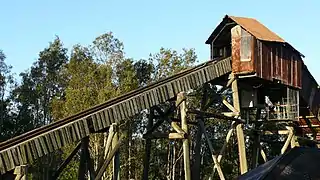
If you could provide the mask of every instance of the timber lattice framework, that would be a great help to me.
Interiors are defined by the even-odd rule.
[[[252,168],[257,167],[260,154],[264,161],[268,160],[260,144],[260,134],[288,134],[280,153],[285,153],[288,148],[298,146],[302,136],[315,141],[318,134],[314,128],[318,121],[318,112],[320,93],[315,81],[300,58],[301,54],[282,39],[253,19],[226,16],[208,39],[206,43],[210,44],[211,60],[192,68],[183,71],[177,74],[123,95],[69,117],[31,131],[0,143],[0,174],[14,171],[17,179],[26,178],[27,165],[44,156],[72,143],[79,142],[71,154],[57,169],[53,175],[55,180],[77,152],[81,150],[79,173],[79,179],[84,179],[86,173],[89,172],[90,179],[100,179],[105,176],[106,168],[112,163],[114,180],[119,178],[120,165],[119,150],[124,137],[120,135],[118,126],[120,122],[136,115],[147,109],[150,113],[146,132],[143,137],[146,139],[143,178],[148,179],[149,164],[152,138],[166,138],[182,141],[183,157],[184,179],[199,179],[198,174],[190,170],[190,143],[188,126],[196,124],[200,137],[203,133],[212,156],[213,166],[213,173],[217,172],[220,179],[225,179],[223,171],[220,165],[224,152],[233,133],[236,134],[239,156],[240,173],[244,174],[249,170],[246,153],[246,136],[243,128],[245,124],[254,124],[258,130],[263,123],[284,122],[284,130],[269,129],[259,133],[254,137]],[[222,102],[229,111],[218,114],[206,112],[206,93],[204,90],[201,108],[190,110],[187,106],[189,92],[209,84],[222,86],[221,91],[229,89],[232,93],[232,102],[222,98]],[[225,141],[220,151],[215,150],[205,127],[205,118],[212,118],[230,120],[230,128],[226,135]],[[88,148],[90,134],[108,132],[105,162],[95,170]],[[174,132],[154,132],[165,121],[169,122]],[[158,106],[169,102],[170,106],[165,112]],[[161,116],[155,123],[155,112]],[[195,115],[195,121],[190,121],[189,115]],[[312,121],[310,126],[305,126],[305,121]],[[270,93],[269,89],[276,89],[275,94]],[[254,27],[249,27],[251,23],[256,23]],[[168,116],[174,114],[176,119]],[[262,34],[269,34],[268,38]],[[309,132],[307,128],[311,129],[313,133]],[[266,70],[262,66],[266,64]],[[269,101],[265,101],[265,96]]]

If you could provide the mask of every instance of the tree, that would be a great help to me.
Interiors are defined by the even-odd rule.
[[[12,112],[10,112],[11,108],[10,99],[7,97],[10,95],[10,91],[14,82],[13,76],[11,72],[11,66],[6,64],[5,61],[6,57],[2,50],[0,50],[0,113],[1,111],[0,120],[0,141],[6,140],[7,139],[11,137],[15,134],[15,125],[13,121],[12,120]]]

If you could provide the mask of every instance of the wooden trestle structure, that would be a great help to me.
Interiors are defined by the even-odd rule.
[[[276,39],[265,29],[259,30],[260,26],[249,27],[244,20],[253,21],[252,19],[226,16],[207,41],[211,48],[211,60],[149,85],[125,94],[72,116],[55,122],[0,143],[0,174],[14,171],[17,179],[26,179],[27,165],[32,162],[69,144],[78,142],[77,146],[65,161],[60,165],[51,178],[56,179],[72,158],[76,154],[80,151],[79,179],[84,179],[86,173],[92,179],[100,179],[105,176],[106,169],[111,163],[113,168],[113,179],[119,179],[120,166],[119,149],[124,138],[119,131],[119,121],[127,120],[145,110],[149,111],[147,128],[144,136],[145,140],[145,151],[143,179],[148,179],[149,166],[152,138],[166,138],[182,141],[184,176],[184,180],[199,179],[200,163],[200,152],[196,151],[194,170],[191,174],[190,165],[190,151],[189,126],[194,125],[198,127],[197,137],[204,136],[212,154],[213,172],[217,172],[220,179],[225,179],[223,171],[220,165],[225,150],[233,134],[236,134],[239,156],[239,164],[241,175],[249,171],[245,145],[247,141],[244,131],[244,124],[255,124],[257,133],[254,137],[252,168],[257,167],[259,155],[267,162],[267,158],[260,144],[260,136],[267,134],[289,134],[280,152],[284,154],[289,147],[299,146],[298,136],[306,136],[300,122],[312,116],[317,118],[316,109],[320,104],[314,99],[319,98],[317,89],[306,93],[315,87],[310,84],[317,84],[313,78],[309,78],[309,84],[305,86],[301,80],[306,74],[312,77],[303,64],[299,53],[288,44],[284,47],[278,44],[287,44],[283,39]],[[257,99],[252,100],[253,106],[248,107],[244,104],[247,100],[246,92],[265,95],[265,89],[277,87],[280,93],[284,91],[288,102],[286,106],[292,109],[293,104],[297,105],[294,115],[289,117],[290,112],[286,108],[286,119],[261,118],[263,108],[259,108]],[[209,85],[222,85],[221,91],[232,90],[232,101],[223,98],[222,102],[229,111],[218,114],[207,112],[204,104],[207,104],[206,92],[204,92],[201,108],[191,109],[187,106],[189,93],[193,90]],[[205,118],[213,118],[230,121],[230,128],[220,152],[215,149],[205,128]],[[108,132],[104,164],[95,169],[88,148],[90,134],[101,133]],[[280,62],[281,68],[288,61],[290,65],[286,69],[292,68],[290,74],[281,69],[272,70],[273,65],[269,66],[270,75],[262,68],[264,55],[269,57],[265,61],[276,63]],[[266,129],[259,131],[260,125],[272,122],[284,122],[286,129],[282,130]],[[165,121],[169,122],[174,132],[154,132]],[[254,118],[250,120],[247,108],[258,107]],[[165,103],[171,105],[167,110],[163,110],[158,106]],[[260,34],[259,36],[254,33],[259,31],[269,35],[269,39]],[[290,53],[294,54],[290,63],[286,58],[291,57]],[[309,104],[309,111],[305,111],[305,104]],[[262,84],[262,89],[252,88]],[[190,119],[190,115],[195,115],[193,120]],[[301,74],[296,77],[291,74]],[[274,77],[279,72],[280,76]],[[276,108],[283,107],[275,105]]]

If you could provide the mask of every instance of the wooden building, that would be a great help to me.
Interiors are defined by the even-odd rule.
[[[217,57],[232,57],[232,72],[240,77],[247,78],[240,85],[240,99],[242,96],[242,108],[253,105],[256,106],[264,104],[264,96],[268,96],[274,103],[278,102],[279,107],[286,107],[290,109],[294,116],[286,116],[286,118],[290,118],[297,121],[301,128],[296,130],[299,132],[309,134],[311,130],[315,134],[319,134],[313,129],[320,125],[318,118],[318,113],[320,101],[320,92],[316,81],[311,74],[303,61],[304,55],[275,33],[270,30],[258,21],[252,18],[238,17],[226,15],[220,23],[214,30],[205,43],[210,45],[211,60]],[[253,80],[248,81],[247,77]],[[280,99],[287,102],[280,102]],[[253,88],[259,86],[261,88]]]

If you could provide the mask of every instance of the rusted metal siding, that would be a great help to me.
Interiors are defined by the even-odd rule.
[[[280,80],[284,84],[293,87],[297,88],[301,88],[301,73],[302,61],[299,55],[289,48],[285,47],[280,43],[273,43],[257,40],[256,39],[255,60],[255,70],[258,77],[268,80],[274,80],[272,79]]]
[[[231,41],[232,47],[232,71],[235,73],[242,73],[244,72],[249,73],[254,72],[254,60],[253,62],[254,56],[254,43],[255,38],[250,34],[244,30],[241,26],[237,25],[238,26],[233,27],[231,31],[232,43]]]

